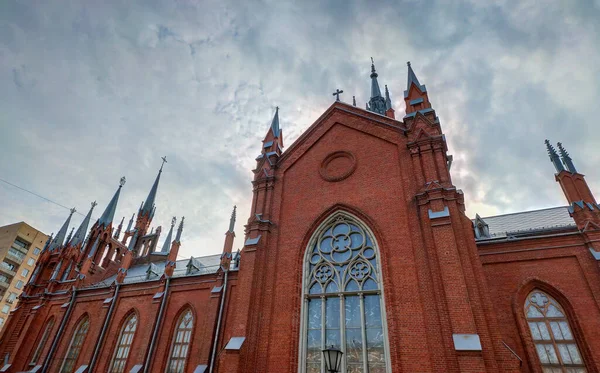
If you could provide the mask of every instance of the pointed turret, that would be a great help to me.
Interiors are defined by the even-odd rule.
[[[112,224],[113,219],[115,214],[118,201],[120,194],[121,189],[125,184],[126,180],[124,176],[120,180],[119,186],[117,190],[98,221],[98,225],[105,228]]]
[[[124,221],[124,217],[122,217],[122,219],[119,225],[118,226],[116,231],[114,235],[114,238],[118,240],[119,237],[123,226]]]
[[[69,243],[73,234],[75,227],[72,227],[72,228],[70,232],[65,241],[67,243]]]
[[[71,240],[70,242],[70,246],[75,247],[83,243],[86,235],[91,217],[92,211],[97,204],[95,201],[91,203],[91,207],[87,214],[84,218]]]
[[[181,239],[182,231],[183,231],[184,221],[185,217],[182,217],[182,218],[179,225],[176,236],[175,241],[179,243],[180,243]]]
[[[68,228],[72,216],[76,210],[75,208],[72,208],[68,217],[54,238],[51,242],[48,249],[52,252],[53,251],[59,248],[64,244],[67,233]]]
[[[232,257],[232,249],[235,236],[234,227],[235,229],[236,213],[236,206],[234,206],[231,216],[230,221],[229,228],[225,235],[226,235],[224,245],[223,252],[221,256],[221,267],[225,269],[229,269],[229,267]]]
[[[171,222],[171,226],[162,248],[160,252],[163,253],[168,253],[171,245],[174,225],[176,224],[176,217],[173,217]]]
[[[385,115],[393,119],[395,119],[395,112],[392,106],[389,90],[387,85],[385,85]]]
[[[564,168],[557,153],[555,149],[550,143],[548,139],[547,140],[546,138],[545,143],[549,157],[555,168],[557,173],[559,173],[564,170]]]
[[[367,106],[367,110],[384,115],[386,111],[386,100],[382,97],[377,78],[378,76],[375,69],[373,58],[371,58],[372,63],[371,68],[371,97]]]
[[[172,242],[171,247],[167,256],[167,260],[165,265],[164,274],[168,277],[174,276],[173,275],[176,265],[177,258],[179,249],[181,245],[181,237],[183,229],[183,223],[185,218],[183,216],[178,228],[176,237],[174,241]]]
[[[230,219],[229,230],[227,231],[233,233],[236,220],[236,212],[237,206],[234,205],[234,206]]]
[[[577,171],[568,152],[566,151],[561,142],[557,143],[559,149],[560,155],[562,162],[568,171],[572,173],[577,173]]]
[[[426,87],[425,85],[421,85],[412,68],[410,62],[407,62],[408,69],[407,88],[404,92],[404,98],[406,105],[406,112],[407,116],[418,111],[424,114],[432,111],[428,96]]]
[[[280,108],[276,107],[276,111],[274,117],[273,117],[270,129],[273,134],[274,137],[277,138],[280,136],[280,128],[278,110]]]
[[[126,232],[130,232],[133,225],[135,214],[136,213],[133,213],[131,218],[128,224],[128,226]]]
[[[156,177],[155,181],[146,199],[143,203],[142,207],[141,207],[138,215],[141,216],[153,215],[154,206],[157,192],[161,174],[163,169],[164,164],[167,162],[166,157],[162,157],[163,162]]]

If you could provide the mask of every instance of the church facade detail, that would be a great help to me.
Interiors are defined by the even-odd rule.
[[[233,209],[221,254],[177,260],[184,237],[184,218],[172,218],[162,241],[163,227],[152,227],[162,170],[162,165],[145,201],[126,224],[114,222],[116,208],[127,181],[123,178],[98,221],[91,221],[95,201],[75,233],[67,234],[74,209],[55,236],[48,239],[29,283],[12,311],[0,337],[1,372],[147,372],[242,373],[249,372],[326,373],[321,350],[332,346],[342,351],[341,373],[487,372],[587,373],[600,372],[600,206],[563,144],[545,145],[567,205],[498,216],[467,218],[463,192],[452,183],[446,138],[426,90],[409,64],[403,117],[397,118],[387,85],[382,95],[374,62],[371,66],[371,95],[365,109],[336,100],[285,152],[278,107],[260,149],[253,172],[251,209],[239,250],[234,250],[237,211]]]

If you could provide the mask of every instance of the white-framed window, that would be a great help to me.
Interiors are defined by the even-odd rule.
[[[22,278],[23,277],[27,277],[29,273],[29,269],[23,269],[21,273]]]
[[[389,373],[387,336],[383,305],[381,277],[377,246],[369,230],[357,219],[345,213],[338,212],[328,219],[317,231],[310,242],[305,259],[303,321],[301,348],[302,373],[325,373],[325,368],[321,350],[333,346],[343,351],[342,372],[353,373]]]
[[[176,329],[173,334],[173,339],[171,343],[169,358],[167,365],[166,373],[181,373],[185,372],[185,367],[190,344],[194,321],[192,310],[188,309],[182,313],[177,322]]]
[[[19,279],[15,285],[15,288],[20,289],[23,287],[23,281],[20,280]]]
[[[2,307],[1,311],[2,313],[7,314],[9,313],[10,309],[10,305],[6,304]]]
[[[74,371],[76,362],[78,357],[80,353],[86,336],[89,328],[89,317],[86,315],[78,324],[73,335],[68,348],[67,353],[63,361],[60,371],[60,373],[71,373]]]
[[[16,300],[17,294],[12,292],[9,292],[7,299],[6,297],[6,302],[12,304]]]
[[[28,258],[27,263],[27,265],[32,266],[35,264],[35,259],[33,258]]]
[[[535,345],[536,351],[544,373],[586,373],[585,363],[580,353],[565,312],[558,302],[547,293],[536,289],[529,294],[525,303],[524,310],[531,335]]]
[[[38,254],[42,251],[37,247],[35,247],[33,253],[35,255],[40,255]]]
[[[125,372],[125,368],[130,351],[134,335],[137,328],[137,315],[133,312],[128,318],[123,325],[119,336],[117,345],[114,352],[109,373],[121,373]]]

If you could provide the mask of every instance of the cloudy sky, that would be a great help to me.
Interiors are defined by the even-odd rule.
[[[340,87],[347,102],[355,95],[361,107],[368,98],[370,57],[374,57],[382,85],[388,83],[398,115],[403,111],[402,93],[406,83],[406,61],[410,60],[422,84],[426,84],[455,159],[452,171],[454,183],[465,191],[469,215],[489,215],[561,205],[565,202],[542,143],[545,138],[563,142],[594,191],[600,194],[599,146],[600,98],[600,1],[382,1],[197,1],[193,0],[115,1],[26,1],[0,0],[0,178],[85,213],[94,199],[100,203],[94,215],[98,218],[117,187],[121,175],[127,177],[116,216],[129,218],[146,196],[164,155],[168,158],[159,190],[155,225],[168,225],[171,216],[187,217],[181,256],[220,253],[232,206],[239,205],[236,246],[241,246],[251,198],[251,169],[277,104],[288,147],[333,102],[331,92]],[[23,220],[47,233],[57,231],[69,211],[0,181],[0,226]],[[76,214],[72,222],[78,224],[83,216]]]

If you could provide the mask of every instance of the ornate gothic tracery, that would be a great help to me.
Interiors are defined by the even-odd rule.
[[[340,349],[345,353],[341,372],[356,373],[363,372],[380,373],[387,372],[386,343],[382,306],[380,275],[376,247],[372,238],[366,229],[352,217],[340,213],[325,223],[312,240],[308,250],[305,277],[305,324],[303,340],[303,372],[312,373],[324,373],[324,363],[321,356],[322,349],[332,345]]]

